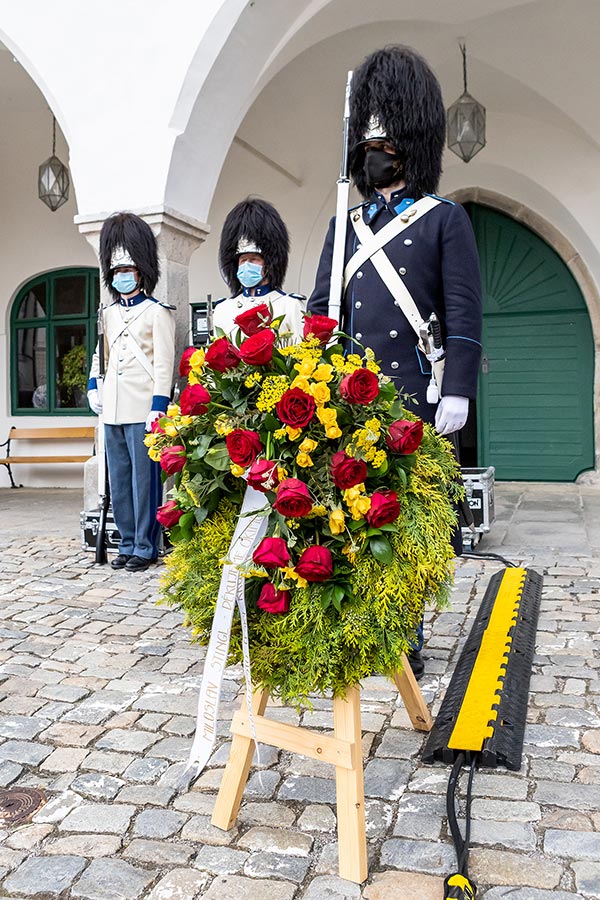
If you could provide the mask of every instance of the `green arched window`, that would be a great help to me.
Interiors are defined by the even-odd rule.
[[[96,318],[99,299],[99,270],[92,268],[70,268],[50,272],[32,279],[18,293],[11,310],[11,402],[13,414],[40,415],[89,415],[86,396],[87,375],[96,339]]]

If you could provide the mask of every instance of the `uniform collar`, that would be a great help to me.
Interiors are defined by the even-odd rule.
[[[243,292],[243,296],[247,298],[253,299],[262,297],[274,290],[270,284],[265,285],[260,285],[254,288],[254,294],[249,293],[253,288],[244,288]]]
[[[147,299],[145,294],[141,291],[132,297],[126,298],[120,297],[119,301],[121,306],[128,308],[135,306],[140,303]]]
[[[364,212],[364,219],[367,224],[371,224],[383,208],[387,209],[394,215],[398,215],[406,208],[414,203],[414,199],[407,196],[407,189],[406,187],[393,192],[388,203],[385,200],[382,194],[377,191],[374,192]]]

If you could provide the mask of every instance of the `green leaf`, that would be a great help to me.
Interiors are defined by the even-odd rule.
[[[207,507],[201,507],[194,510],[194,518],[197,524],[201,524],[208,515],[209,511]]]
[[[393,550],[387,538],[381,536],[371,537],[369,544],[370,546],[371,552],[374,558],[386,565],[389,565],[393,559]]]
[[[266,414],[262,423],[262,427],[269,432],[273,432],[281,426],[281,422],[278,421],[272,413]]]
[[[222,445],[210,448],[204,456],[204,462],[211,467],[219,471],[225,471],[229,468],[231,461],[226,447]]]

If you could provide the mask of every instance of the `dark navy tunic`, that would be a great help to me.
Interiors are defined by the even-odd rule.
[[[444,200],[404,230],[384,247],[384,251],[409,290],[424,320],[434,311],[441,322],[446,358],[442,394],[475,398],[481,348],[481,287],[476,243],[469,218],[462,206]],[[342,300],[341,329],[374,351],[384,373],[392,377],[399,389],[415,395],[419,405],[408,407],[426,421],[433,422],[436,406],[426,402],[426,392],[431,370],[430,363],[416,347],[417,336],[369,259],[351,278]],[[375,234],[414,201],[402,190],[394,193],[388,204],[378,192],[361,206],[363,219]],[[308,313],[327,315],[335,220],[332,219],[320,259],[314,290],[308,302]],[[355,252],[359,242],[349,219],[347,231],[345,265]],[[348,341],[349,352],[361,350]]]

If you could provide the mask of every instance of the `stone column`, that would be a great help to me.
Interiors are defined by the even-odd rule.
[[[157,238],[161,271],[161,278],[155,290],[155,297],[176,307],[176,349],[175,356],[176,366],[184,348],[190,344],[189,264],[192,254],[204,241],[210,230],[208,225],[165,206],[131,210],[145,220],[151,227]],[[77,215],[74,220],[80,231],[86,238],[98,256],[100,231],[107,214],[96,215]],[[98,498],[96,489],[97,481],[95,457],[86,465],[84,495],[84,509],[97,509]],[[101,283],[101,298],[104,303],[111,302],[112,298]]]

